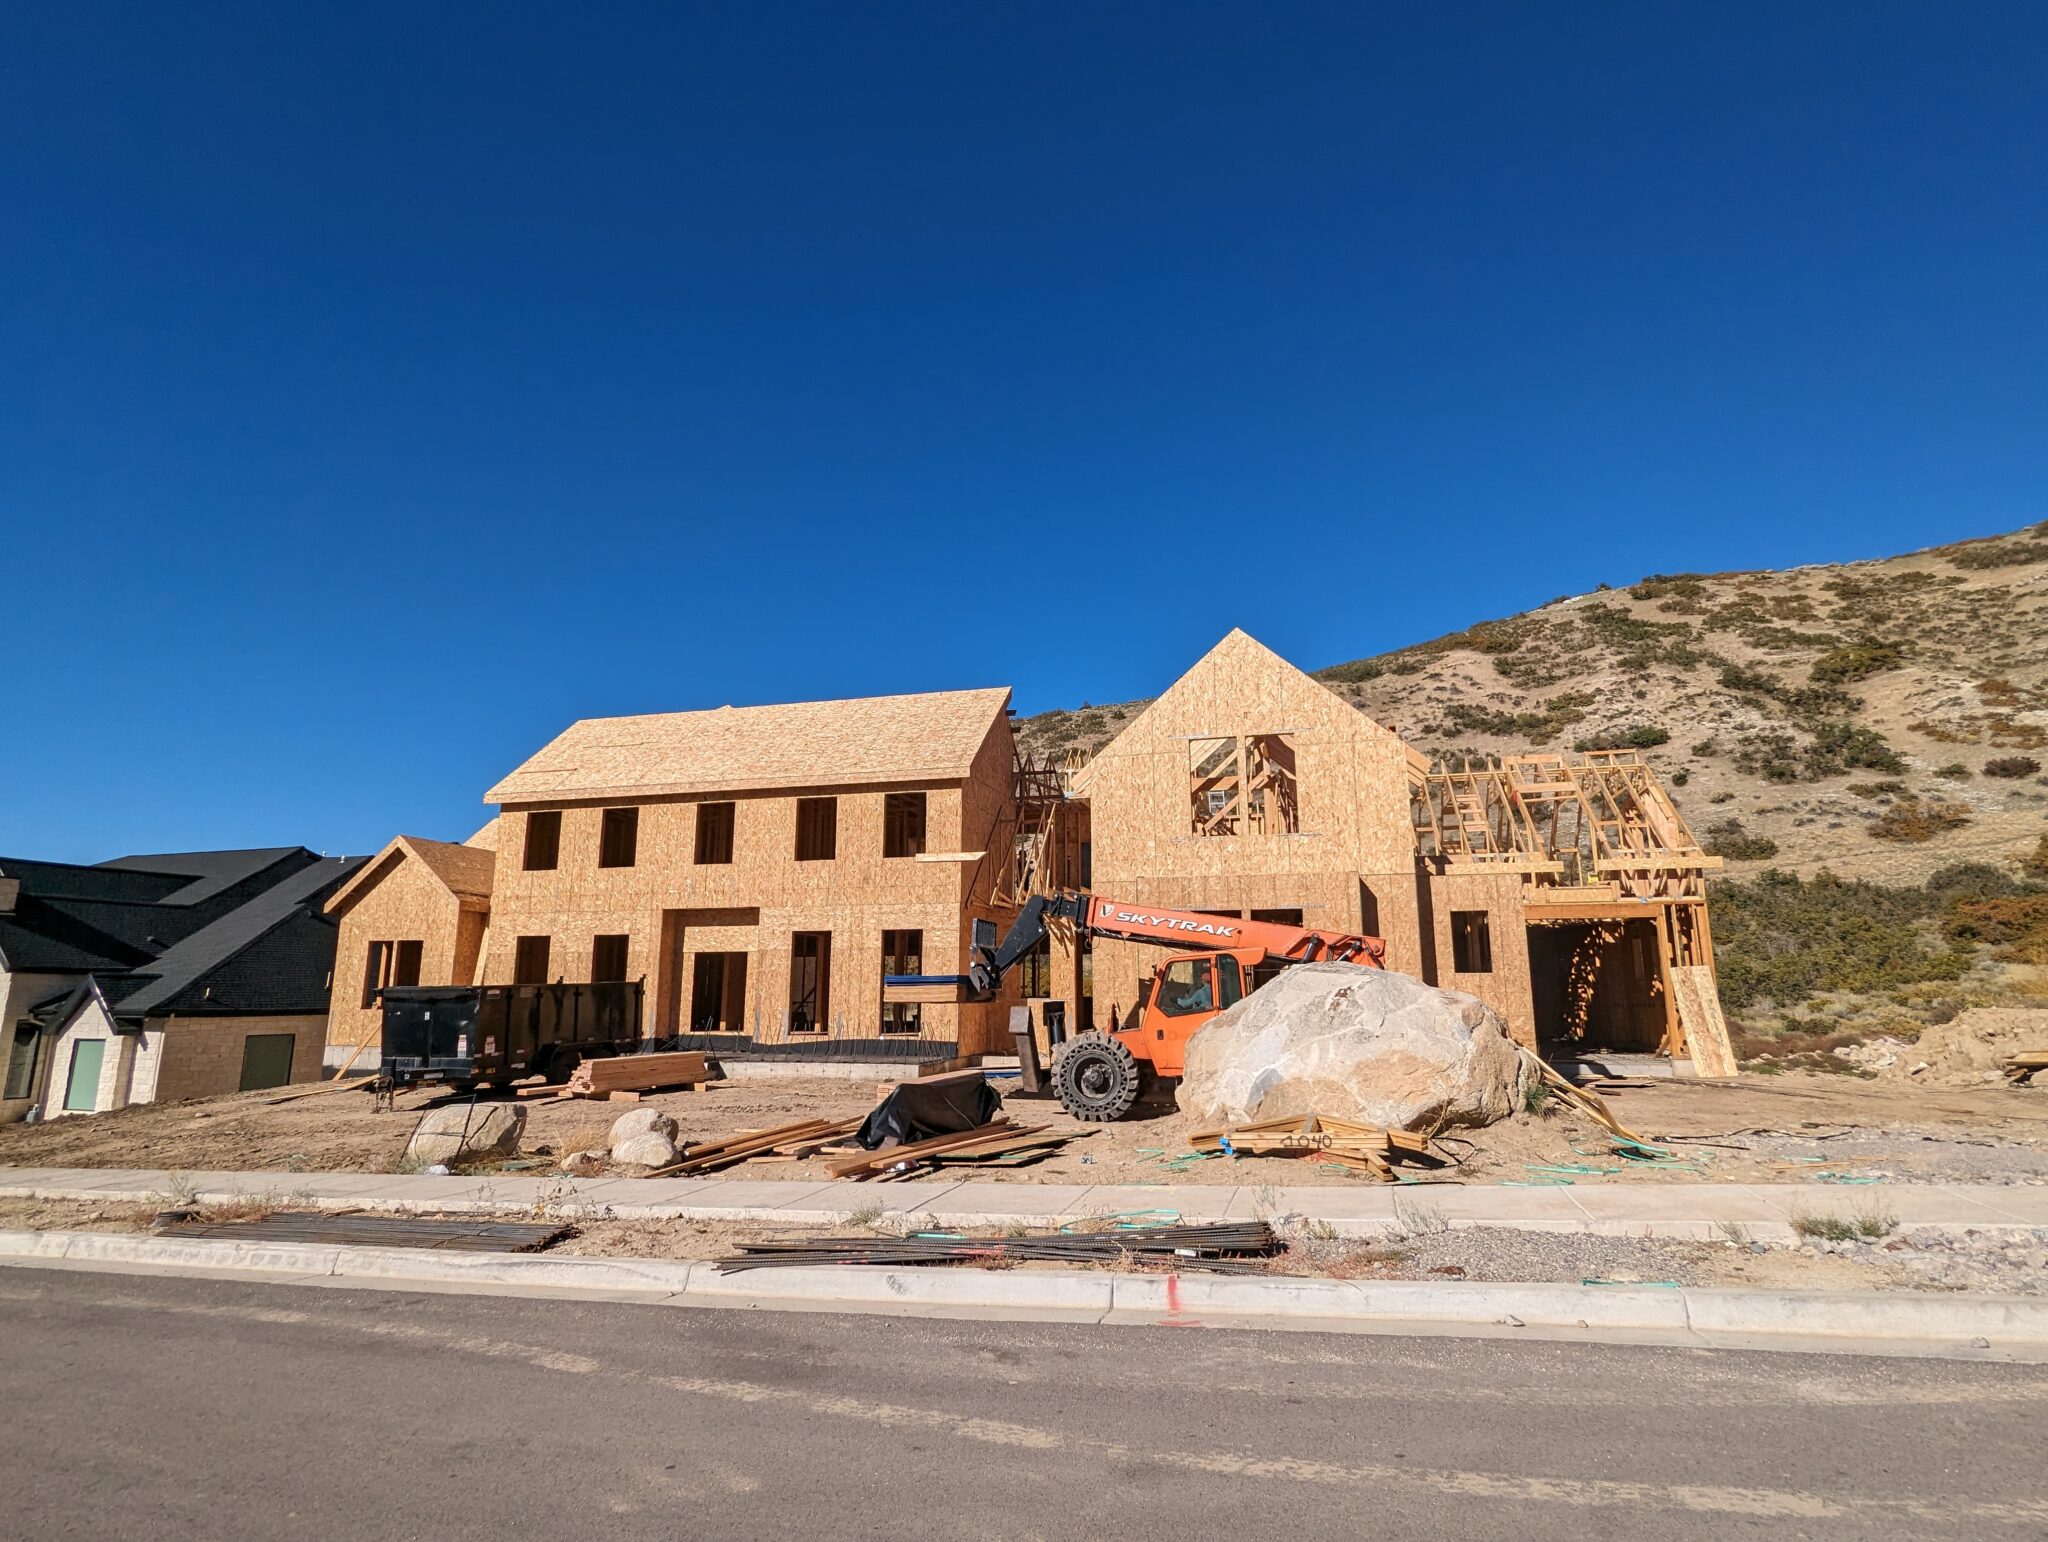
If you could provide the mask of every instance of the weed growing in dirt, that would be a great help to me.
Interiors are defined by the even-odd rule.
[[[857,1227],[873,1227],[884,1215],[884,1205],[878,1200],[871,1200],[848,1212],[845,1217],[846,1224]]]
[[[1404,1233],[1411,1236],[1423,1236],[1441,1234],[1449,1230],[1449,1222],[1438,1207],[1421,1203],[1402,1203],[1397,1199],[1397,1215]]]
[[[1523,1109],[1527,1114],[1542,1116],[1551,1110],[1554,1096],[1553,1089],[1544,1082],[1533,1082],[1525,1088],[1523,1095]]]
[[[176,1209],[190,1207],[196,1198],[196,1188],[184,1173],[173,1171],[166,1174],[164,1191],[159,1197],[161,1201],[160,1209]]]
[[[1850,1216],[1796,1214],[1791,1223],[1799,1235],[1817,1240],[1840,1242],[1859,1239],[1874,1240],[1889,1235],[1897,1229],[1897,1219],[1889,1213],[1869,1208]]]

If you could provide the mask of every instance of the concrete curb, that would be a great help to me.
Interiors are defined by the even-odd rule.
[[[726,1275],[707,1262],[478,1253],[169,1238],[127,1233],[0,1231],[0,1267],[50,1267],[136,1273],[239,1275],[279,1282],[394,1289],[548,1293],[681,1306],[1080,1320],[1108,1324],[1588,1339],[1615,1342],[2048,1361],[2048,1298],[1462,1282],[1356,1281],[1285,1277],[838,1266],[759,1270]]]

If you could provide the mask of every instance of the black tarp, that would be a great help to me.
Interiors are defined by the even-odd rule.
[[[904,1145],[940,1135],[974,1129],[991,1121],[1001,1109],[1001,1096],[982,1076],[976,1076],[899,1084],[870,1114],[854,1138],[863,1149],[876,1150],[891,1138]]]

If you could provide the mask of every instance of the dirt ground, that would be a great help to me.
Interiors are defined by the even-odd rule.
[[[1553,1104],[1484,1130],[1447,1131],[1441,1145],[1460,1165],[1420,1176],[1431,1181],[1514,1183],[1901,1181],[2048,1182],[2048,1088],[1926,1088],[1846,1075],[1790,1073],[1717,1082],[1648,1079],[1603,1092],[1620,1121],[1648,1138],[1668,1141],[1670,1160],[1626,1160],[1597,1126]],[[273,1104],[271,1092],[139,1107],[108,1114],[0,1127],[0,1165],[35,1167],[126,1167],[181,1170],[394,1171],[426,1098],[403,1097],[396,1112],[377,1113],[368,1094],[350,1089]],[[1020,1125],[1043,1125],[1078,1136],[1047,1160],[1029,1168],[954,1168],[982,1180],[1029,1183],[1349,1184],[1369,1180],[1294,1157],[1188,1160],[1188,1121],[1169,1104],[1141,1107],[1139,1117],[1106,1126],[1074,1122],[1052,1101],[1009,1094],[1005,1111]],[[866,1113],[875,1100],[876,1083],[833,1078],[735,1081],[646,1100],[677,1119],[684,1141],[701,1141],[811,1117],[840,1118]],[[620,1106],[579,1101],[530,1108],[519,1161],[541,1173],[568,1152],[603,1146]],[[828,1176],[821,1161],[754,1161],[724,1170],[726,1176],[814,1181]]]

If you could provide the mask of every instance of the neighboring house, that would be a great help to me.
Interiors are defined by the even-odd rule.
[[[320,913],[324,900],[364,859],[328,858],[294,847],[132,856],[91,867],[0,857],[0,1031],[6,1045],[0,1121],[83,1113],[318,1078],[335,944],[335,925]]]
[[[376,993],[386,986],[479,984],[483,945],[488,926],[496,856],[489,843],[496,832],[493,824],[463,845],[400,835],[366,863],[326,901],[325,911],[339,926],[326,1058],[330,1068],[369,1071],[377,1067],[382,1015]]]

